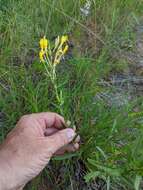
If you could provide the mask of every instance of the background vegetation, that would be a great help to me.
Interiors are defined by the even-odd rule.
[[[68,34],[70,39],[70,49],[68,54],[58,68],[59,77],[59,81],[63,89],[65,102],[64,109],[65,117],[76,123],[78,132],[81,136],[81,147],[79,152],[61,157],[57,160],[53,160],[42,173],[24,189],[37,190],[50,188],[55,190],[58,189],[76,190],[77,189],[116,189],[135,190],[143,188],[142,182],[143,168],[143,118],[142,87],[141,83],[142,79],[142,69],[137,70],[138,59],[136,61],[137,49],[137,28],[143,25],[142,18],[143,0],[89,0],[89,9],[85,6],[88,1],[82,0],[32,0],[28,1],[24,0],[0,0],[0,140],[2,141],[6,135],[15,125],[20,116],[26,113],[48,111],[57,111],[53,104],[55,99],[52,96],[50,84],[44,73],[44,69],[39,62],[38,54],[39,50],[39,39],[45,34],[51,41],[58,35]],[[140,82],[134,82],[133,79]]]

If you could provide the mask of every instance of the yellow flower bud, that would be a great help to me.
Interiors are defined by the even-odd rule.
[[[56,65],[60,63],[60,59],[56,59],[54,62],[55,66]]]
[[[62,45],[66,42],[68,41],[68,37],[69,36],[65,35],[61,37],[61,43]]]
[[[44,62],[44,53],[45,53],[42,49],[39,53],[39,57],[41,62]]]
[[[68,45],[66,45],[63,50],[63,54],[65,54],[68,50],[69,49]]]
[[[44,37],[40,39],[40,46],[42,50],[46,50],[48,46],[48,41],[45,36]]]

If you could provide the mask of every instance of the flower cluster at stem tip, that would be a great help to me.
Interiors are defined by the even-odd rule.
[[[41,48],[39,53],[39,57],[41,62],[49,62],[55,65],[59,63],[60,63],[61,60],[68,50],[69,49],[68,42],[68,36],[66,35],[64,35],[60,37],[59,36],[55,39],[55,43],[53,48],[51,48],[50,43],[46,37],[41,38],[39,44],[40,44],[40,48]]]

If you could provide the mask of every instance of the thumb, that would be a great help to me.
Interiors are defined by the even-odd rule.
[[[61,130],[54,134],[48,137],[48,145],[51,149],[53,151],[51,151],[53,154],[58,150],[64,146],[70,143],[74,138],[76,134],[75,133],[73,129],[69,128]]]

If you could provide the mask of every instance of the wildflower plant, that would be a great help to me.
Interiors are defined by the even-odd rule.
[[[55,39],[55,43],[53,45],[44,35],[44,37],[40,39],[40,50],[39,54],[40,62],[44,65],[46,73],[46,74],[50,80],[53,87],[53,91],[56,98],[56,107],[57,107],[60,114],[64,115],[63,110],[63,106],[64,102],[62,90],[58,87],[57,78],[58,80],[56,69],[58,65],[64,57],[67,52],[69,47],[68,44],[68,36],[66,35],[62,35],[64,36],[59,36]]]

